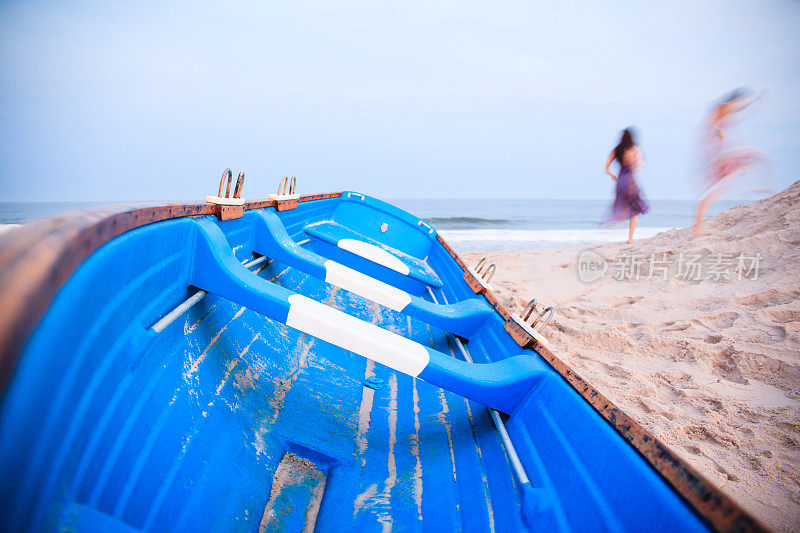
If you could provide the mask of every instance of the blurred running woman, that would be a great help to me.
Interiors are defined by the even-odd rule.
[[[700,235],[703,218],[709,208],[729,187],[733,179],[751,167],[754,163],[766,160],[766,154],[758,149],[746,146],[736,146],[726,132],[740,112],[757,101],[759,97],[751,98],[748,89],[740,88],[728,94],[712,108],[704,127],[704,137],[702,152],[705,162],[701,182],[701,199],[697,208],[694,232],[695,237]]]
[[[606,163],[605,171],[616,183],[616,196],[607,223],[614,223],[622,220],[629,219],[629,237],[627,243],[632,243],[634,231],[640,214],[648,212],[648,206],[636,181],[636,174],[644,165],[642,155],[635,141],[633,128],[628,127],[623,131],[619,143],[612,151]],[[619,166],[618,176],[613,174],[610,169],[615,160]]]

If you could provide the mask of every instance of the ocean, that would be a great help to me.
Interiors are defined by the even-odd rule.
[[[392,203],[430,222],[458,252],[509,250],[520,250],[587,245],[599,243],[627,241],[628,225],[627,221],[608,227],[602,225],[610,207],[610,200],[563,200],[559,199],[537,200],[476,200],[396,199]],[[650,211],[639,218],[634,238],[647,238],[669,229],[686,227],[694,223],[695,200],[650,200]],[[712,216],[746,201],[725,200],[717,202],[709,211],[708,216]]]
[[[586,245],[607,242],[620,242],[627,239],[627,221],[610,228],[600,225],[608,211],[610,200],[567,200],[555,199],[543,200],[423,199],[389,199],[388,201],[431,223],[458,252],[509,250],[519,250]],[[634,238],[646,238],[668,229],[684,227],[693,224],[695,202],[691,200],[650,200],[650,212],[639,219]],[[39,218],[75,209],[99,207],[108,202],[0,202],[0,232],[11,225],[24,224]],[[709,212],[711,216],[745,201],[724,200],[715,204]]]

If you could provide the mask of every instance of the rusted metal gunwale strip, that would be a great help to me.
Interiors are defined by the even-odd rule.
[[[536,350],[548,364],[557,372],[630,444],[713,529],[722,532],[770,531],[709,480],[673,452],[639,424],[600,393],[545,347],[540,347]],[[490,290],[485,290],[484,296],[505,321],[510,318],[510,314]],[[437,240],[453,258],[462,270],[467,273],[467,265],[438,233]]]
[[[330,193],[324,193],[301,195],[298,201],[301,202],[333,198],[337,198],[341,196],[342,192],[332,192]],[[275,200],[259,200],[255,201],[244,202],[244,210],[253,209],[258,209],[266,207],[276,207],[278,202]]]
[[[25,227],[8,231],[0,237],[0,347],[0,394],[4,391],[27,339],[46,311],[54,296],[81,263],[102,245],[125,232],[153,223],[176,218],[209,215],[213,214],[213,205],[205,203],[188,204],[134,205],[129,204],[115,205],[94,210],[78,210],[46,218]],[[340,197],[341,191],[300,196],[299,202]],[[274,206],[275,201],[246,201],[245,210]]]

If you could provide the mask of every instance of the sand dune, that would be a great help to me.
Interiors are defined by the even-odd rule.
[[[630,245],[616,244],[589,247],[606,261],[608,269],[600,280],[585,284],[578,276],[578,257],[583,248],[464,254],[469,265],[486,255],[498,268],[493,284],[497,294],[508,307],[518,312],[531,297],[558,310],[545,332],[550,348],[602,392],[764,522],[779,531],[800,531],[800,181],[773,197],[727,211],[707,221],[704,237],[693,238],[691,228],[668,231]],[[703,266],[700,272],[691,269],[689,261]],[[756,278],[754,264],[756,254],[760,254]]]

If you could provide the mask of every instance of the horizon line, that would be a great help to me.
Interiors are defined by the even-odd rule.
[[[598,201],[609,202],[614,197],[584,197],[580,198],[566,197],[518,197],[514,198],[504,197],[445,197],[441,196],[433,197],[381,197],[366,194],[370,197],[389,202],[393,201],[422,200],[448,200],[491,201],[531,201],[554,200]],[[82,198],[84,199],[63,199],[59,200],[37,199],[9,200],[0,200],[0,204],[41,203],[104,203],[108,204],[131,203],[206,203],[201,200],[173,199],[104,199],[96,200]],[[648,201],[698,201],[698,198],[687,197],[677,198],[669,198],[649,197]],[[721,198],[717,201],[728,202],[752,202],[769,196],[747,198]],[[263,200],[267,198],[254,198],[254,200]]]

